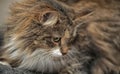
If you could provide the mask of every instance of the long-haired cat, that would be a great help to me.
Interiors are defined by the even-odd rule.
[[[119,0],[23,0],[22,2],[18,3],[14,3],[12,7],[11,8],[11,14],[7,27],[8,28],[6,32],[3,49],[2,47],[1,51],[1,55],[0,59],[2,64],[3,63],[9,65],[14,68],[21,68],[36,71],[45,73],[46,72],[50,73],[67,74],[119,74],[120,68],[120,4],[119,6],[120,2]]]

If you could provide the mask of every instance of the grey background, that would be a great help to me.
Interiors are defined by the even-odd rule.
[[[0,25],[2,25],[6,22],[7,18],[9,15],[9,10],[10,12],[9,8],[12,2],[17,0],[0,0]]]

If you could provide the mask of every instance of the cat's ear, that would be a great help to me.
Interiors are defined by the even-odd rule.
[[[52,26],[56,24],[58,20],[59,14],[57,12],[53,11],[46,11],[42,13],[41,12],[41,16],[40,14],[37,20],[43,25],[46,26]]]

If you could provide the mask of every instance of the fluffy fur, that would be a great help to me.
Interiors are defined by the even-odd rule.
[[[4,47],[2,48],[4,53],[1,54],[1,58],[0,58],[2,62],[6,62],[6,61],[13,67],[21,68],[40,72],[50,72],[48,73],[56,72],[60,74],[68,73],[71,74],[119,74],[120,68],[120,9],[119,0],[99,0],[101,1],[95,0],[25,0],[22,2],[18,3],[14,3],[12,7],[11,8],[11,15],[9,19],[8,25],[8,28],[6,32],[5,39]]]
[[[9,67],[5,65],[1,65],[0,63],[0,74],[43,74],[39,72],[29,71],[24,69],[20,69],[19,67],[19,69],[15,68],[17,69]]]

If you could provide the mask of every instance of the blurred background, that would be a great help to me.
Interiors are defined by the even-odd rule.
[[[0,0],[0,25],[4,24],[6,19],[7,19],[8,14],[9,10],[8,11],[10,3],[14,0]]]
[[[10,4],[14,1],[17,1],[15,0],[0,0],[0,25],[4,24],[6,21],[8,15],[9,17],[9,8]]]
[[[5,35],[3,35],[6,28],[4,28],[6,27],[2,25],[4,25],[6,21],[8,16],[9,16],[9,10],[10,12],[9,8],[10,4],[14,1],[16,0],[0,0],[0,47],[1,47],[3,43],[3,39],[4,37],[3,36]]]
[[[10,5],[15,1],[18,1],[16,0],[0,0],[0,48],[3,42],[3,36],[5,35],[3,35],[6,28],[4,24],[5,24],[9,15],[10,10],[9,9]],[[4,25],[4,26],[3,27],[3,25]]]

